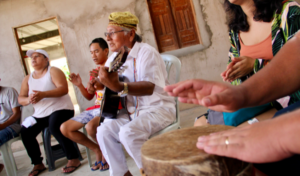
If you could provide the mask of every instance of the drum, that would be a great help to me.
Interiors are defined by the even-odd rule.
[[[224,157],[208,154],[196,147],[196,143],[199,136],[206,135],[211,133],[226,130],[234,127],[219,125],[208,125],[210,126],[194,127],[177,130],[154,137],[144,143],[141,150],[143,167],[145,176],[252,176],[252,165],[248,163],[235,159]]]

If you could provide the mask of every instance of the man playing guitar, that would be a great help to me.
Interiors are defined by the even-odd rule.
[[[100,67],[99,72],[99,81],[105,86],[111,90],[119,93],[120,96],[127,98],[127,107],[120,110],[116,119],[110,119],[106,118],[97,129],[97,140],[105,158],[110,166],[110,176],[116,176],[131,175],[128,169],[122,147],[122,144],[127,152],[135,161],[138,167],[142,170],[141,154],[140,150],[144,142],[153,134],[163,129],[174,122],[176,113],[175,106],[175,102],[174,98],[167,95],[163,89],[168,84],[166,71],[164,62],[156,49],[145,43],[141,43],[141,38],[136,34],[137,26],[139,21],[137,17],[129,12],[116,12],[109,15],[109,23],[105,34],[110,50],[114,53],[109,57],[108,62],[112,62],[118,52],[124,47],[131,49],[123,66],[124,70],[122,75],[126,78],[124,82],[119,82],[119,76],[117,72],[109,72],[107,67]]]

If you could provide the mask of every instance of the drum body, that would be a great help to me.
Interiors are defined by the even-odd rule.
[[[199,136],[206,135],[216,132],[231,129],[232,127],[220,125],[211,125],[207,126],[187,128],[174,131],[157,136],[149,140],[143,145],[141,150],[143,167],[145,175],[150,176],[252,176],[252,165],[248,163],[230,158],[208,154],[196,147],[196,143]]]

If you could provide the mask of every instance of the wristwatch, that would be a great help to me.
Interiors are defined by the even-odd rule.
[[[128,95],[128,87],[127,83],[124,82],[124,89],[120,92],[117,94],[121,97],[124,97]]]

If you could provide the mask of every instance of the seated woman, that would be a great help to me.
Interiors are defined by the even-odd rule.
[[[39,133],[47,127],[49,127],[51,133],[57,140],[66,154],[68,160],[68,164],[63,170],[64,173],[70,173],[77,169],[81,164],[78,158],[79,157],[72,141],[62,135],[60,131],[60,125],[64,122],[73,117],[74,113],[73,105],[68,94],[68,87],[65,75],[60,69],[49,66],[49,57],[46,51],[42,50],[28,50],[26,55],[32,58],[31,63],[34,70],[31,74],[26,76],[23,80],[19,97],[18,99],[20,104],[24,106],[32,104],[34,108],[34,113],[31,117],[26,118],[21,129],[21,134],[23,143],[34,166],[32,170],[29,174],[29,176],[34,176],[39,174],[46,169],[42,162],[43,158],[41,156],[39,145],[36,138]]]
[[[299,19],[300,9],[298,4],[294,1],[272,0],[247,0],[241,1],[225,0],[224,4],[226,12],[229,18],[229,34],[231,45],[229,53],[229,63],[226,70],[221,75],[224,81],[228,81],[233,85],[238,85],[247,79],[268,64],[281,48],[299,29],[300,20]],[[293,93],[290,97],[286,97],[262,106],[242,109],[232,113],[223,113],[209,110],[208,114],[201,116],[196,120],[195,125],[196,126],[207,124],[205,118],[206,116],[211,124],[225,123],[227,125],[231,125],[236,126],[241,124],[244,125],[272,118],[278,109],[284,108],[298,101],[297,95]],[[244,119],[238,119],[245,115],[249,116]],[[251,120],[248,119],[256,116],[257,117]],[[231,122],[233,124],[227,124]]]

